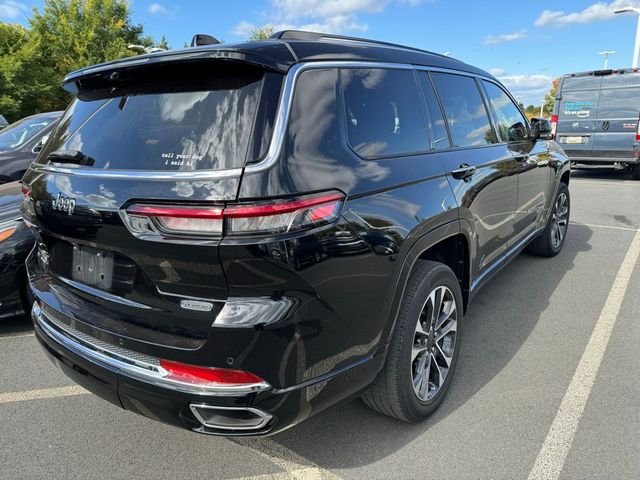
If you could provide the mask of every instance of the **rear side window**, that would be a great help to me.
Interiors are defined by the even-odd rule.
[[[194,72],[195,78],[184,71],[181,78],[171,72],[164,72],[169,80],[155,83],[133,80],[109,98],[96,100],[90,95],[79,95],[63,119],[61,126],[47,148],[48,154],[53,150],[76,150],[93,159],[94,169],[157,170],[191,171],[225,169],[243,167],[247,158],[254,120],[259,107],[263,72],[251,71],[236,73],[220,69],[226,75],[214,76],[211,69]],[[46,162],[46,153],[38,161]]]
[[[492,82],[482,81],[484,86],[490,103],[494,111],[500,136],[503,141],[508,142],[525,140],[528,136],[528,129],[526,120],[520,111],[503,89]]]
[[[432,77],[443,107],[454,147],[461,147],[478,146],[496,143],[497,141],[489,120],[488,114],[475,80],[470,77],[458,75],[439,73],[433,73]]]
[[[428,73],[424,72],[420,72],[419,77],[422,84],[428,109],[429,123],[433,137],[430,143],[430,148],[434,150],[450,148],[450,143],[442,111],[434,90]]]
[[[424,152],[428,150],[428,137],[425,113],[413,70],[375,69],[342,69],[340,75],[344,98],[348,141],[353,150],[363,158],[372,158]]]

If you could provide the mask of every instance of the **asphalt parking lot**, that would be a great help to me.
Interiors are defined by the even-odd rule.
[[[521,255],[480,292],[467,313],[461,356],[449,395],[435,415],[420,425],[407,425],[376,414],[357,400],[334,407],[298,426],[270,438],[234,439],[202,436],[166,426],[121,410],[75,386],[43,356],[27,322],[20,319],[0,323],[0,478],[77,478],[346,479],[571,479],[640,479],[640,288],[640,183],[615,172],[577,171],[571,181],[572,208],[570,229],[564,250],[553,260]]]

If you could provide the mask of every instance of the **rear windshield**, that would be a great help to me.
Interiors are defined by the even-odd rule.
[[[562,85],[562,92],[570,90],[599,89],[601,85],[602,77],[598,76],[588,75],[590,76],[572,77],[564,77]]]
[[[252,131],[259,105],[263,76],[263,72],[255,71],[232,72],[222,78],[218,68],[194,72],[182,72],[183,77],[169,76],[172,81],[161,82],[131,81],[131,86],[112,90],[110,98],[98,98],[90,93],[81,93],[69,107],[45,152],[39,157],[38,162],[46,163],[47,154],[57,150],[76,150],[93,160],[93,169],[118,170],[171,170],[182,171],[213,170],[243,167],[247,159]],[[197,84],[192,83],[194,78],[199,79]]]

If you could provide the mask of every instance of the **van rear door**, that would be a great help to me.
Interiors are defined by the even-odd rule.
[[[567,154],[572,160],[592,157],[593,146],[597,112],[602,77],[589,75],[590,76],[564,77],[560,93],[560,101],[558,113],[557,140],[562,146]]]
[[[595,158],[617,160],[629,160],[633,158],[633,150],[640,112],[640,73],[616,73],[602,77],[600,97],[598,104],[597,118],[593,140],[593,147],[592,154]]]

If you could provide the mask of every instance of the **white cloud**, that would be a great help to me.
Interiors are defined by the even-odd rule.
[[[177,7],[174,7],[170,9],[159,3],[151,3],[147,9],[148,12],[155,15],[171,15],[175,14]]]
[[[553,77],[547,75],[537,74],[529,75],[497,75],[497,77],[511,93],[515,97],[526,105],[531,104],[538,105],[551,88]]]
[[[505,70],[506,69],[500,68],[493,68],[488,70],[488,72],[492,75],[497,77],[502,76],[506,73]]]
[[[28,11],[27,6],[21,3],[17,2],[13,0],[5,0],[0,3],[0,18],[10,19],[14,19],[21,13]]]
[[[368,25],[359,21],[358,14],[365,13],[375,14],[380,13],[391,3],[402,4],[412,7],[420,4],[424,0],[270,0],[268,12],[262,15],[262,24],[267,23],[272,25],[275,31],[287,29],[296,29],[316,31],[328,33],[338,33],[360,31],[367,31]],[[247,20],[243,20],[231,30],[234,35],[246,37],[257,25]]]
[[[495,45],[507,42],[519,40],[527,38],[527,30],[522,30],[520,31],[506,34],[502,34],[497,36],[491,35],[486,36],[484,40],[485,45]]]
[[[612,19],[615,15],[614,10],[626,7],[638,7],[640,2],[636,0],[615,0],[609,3],[603,2],[594,3],[583,10],[569,13],[557,10],[544,10],[534,23],[538,27],[563,27],[572,24],[583,24]]]

